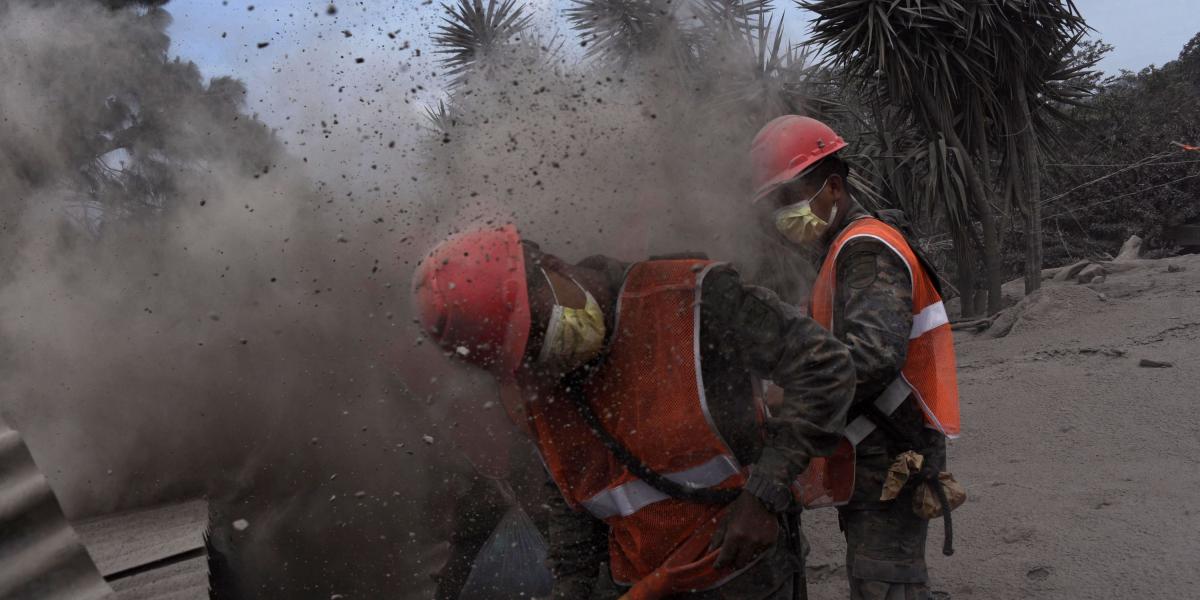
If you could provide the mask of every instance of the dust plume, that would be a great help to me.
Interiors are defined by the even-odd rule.
[[[0,411],[24,436],[70,515],[80,517],[204,494],[215,504],[215,541],[234,577],[225,590],[232,597],[423,597],[443,539],[446,501],[469,468],[448,438],[458,423],[448,407],[457,399],[478,400],[494,393],[486,377],[460,370],[422,340],[409,317],[408,292],[412,266],[434,241],[470,222],[512,221],[547,250],[572,260],[603,252],[630,261],[658,252],[698,251],[747,264],[757,238],[745,209],[744,148],[755,128],[730,105],[716,108],[695,101],[665,59],[625,71],[542,53],[509,56],[457,85],[447,118],[435,123],[411,110],[409,90],[431,82],[422,67],[395,60],[371,82],[358,75],[357,100],[342,103],[342,70],[316,78],[323,91],[288,89],[295,74],[322,68],[318,57],[283,57],[271,93],[300,95],[294,123],[281,135],[246,112],[246,85],[227,77],[204,81],[195,64],[167,59],[169,14],[151,2],[113,10],[99,3],[10,1],[0,3],[0,119],[1,246],[7,258],[0,271]],[[313,43],[342,38],[345,22],[331,16]],[[235,518],[250,522],[245,532],[231,529]]]
[[[422,351],[402,314],[407,278],[383,225],[348,228],[345,207],[307,176],[265,125],[243,112],[244,87],[228,78],[203,82],[195,65],[167,60],[166,12],[145,7],[111,11],[94,4],[11,2],[0,7],[0,115],[0,188],[4,193],[4,277],[0,291],[0,345],[4,359],[0,409],[22,431],[69,514],[80,517],[205,493],[217,507],[216,536],[238,579],[230,585],[239,596],[329,597],[330,592],[382,590],[412,561],[408,536],[423,520],[411,507],[436,471],[440,446],[422,441],[431,431],[429,370],[405,382],[401,370]],[[249,530],[234,533],[228,522],[247,518]]]

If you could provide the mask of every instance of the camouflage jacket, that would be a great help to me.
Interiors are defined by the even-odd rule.
[[[849,348],[854,363],[856,381],[855,404],[872,401],[898,376],[905,362],[912,323],[912,284],[906,261],[881,242],[872,238],[859,238],[848,241],[837,256],[833,324],[833,334]],[[857,458],[855,502],[877,501],[892,456],[898,453],[897,443],[877,429],[856,447]],[[893,415],[893,420],[901,430],[913,436],[925,447],[937,445],[941,439],[925,427],[922,412],[913,402],[904,402]],[[857,202],[840,221],[840,226],[825,235],[828,244],[855,219],[869,215]]]
[[[845,347],[817,323],[764,288],[744,284],[736,271],[729,267],[717,267],[706,276],[701,289],[701,361],[705,391],[716,426],[742,464],[753,465],[753,477],[769,477],[775,484],[787,486],[807,465],[811,457],[831,454],[839,441],[853,393],[853,368]],[[607,526],[584,512],[573,511],[557,493],[550,505],[548,561],[556,578],[553,598],[577,600],[589,598],[599,576],[598,568],[607,558]],[[782,408],[766,420],[764,437],[756,422],[758,412],[753,402],[752,375],[773,381],[785,390]],[[626,265],[607,258],[592,257],[579,264],[608,273],[614,297],[621,287]]]

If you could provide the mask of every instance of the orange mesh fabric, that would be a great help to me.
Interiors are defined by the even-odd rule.
[[[629,600],[655,600],[690,591],[710,589],[737,573],[729,566],[717,569],[714,565],[720,550],[709,551],[708,547],[712,537],[727,512],[727,507],[717,510],[695,526],[690,536],[685,540],[656,568],[638,581],[622,598]]]
[[[948,322],[925,331],[909,342],[907,358],[901,374],[913,389],[929,425],[952,437],[959,434],[959,408],[956,365],[951,328]],[[842,247],[853,238],[870,237],[880,241],[894,250],[906,261],[913,278],[913,314],[916,318],[922,311],[940,309],[942,300],[929,276],[901,233],[878,219],[864,218],[852,222],[833,242],[813,288],[810,309],[812,317],[827,329],[832,327],[836,280],[836,258]],[[805,498],[824,498],[831,501],[820,505],[837,504],[847,502],[853,485],[842,485],[840,480],[848,475],[853,479],[853,470],[843,463],[853,459],[853,454],[840,451],[828,460],[814,461],[802,478],[805,482]]]
[[[662,565],[693,536],[696,531],[722,514],[723,506],[698,504],[672,499],[668,499],[650,505],[628,517],[610,520],[610,559],[614,580],[627,585],[638,581]],[[697,559],[698,555],[685,562]]]
[[[950,327],[948,323],[931,329],[909,343],[908,357],[902,373],[927,407],[927,420],[931,426],[940,426],[948,435],[957,435],[959,428],[956,364]],[[814,287],[811,306],[813,318],[827,328],[831,328],[834,298],[836,257],[841,248],[851,239],[859,237],[875,238],[898,252],[908,265],[913,278],[913,314],[918,316],[923,310],[943,301],[901,232],[877,219],[865,218],[853,222],[840,234],[831,247]]]
[[[669,473],[694,467],[728,451],[712,430],[703,412],[697,375],[696,336],[697,270],[706,266],[703,261],[672,260],[638,264],[630,270],[622,292],[615,334],[607,360],[588,390],[607,429],[655,472]]]
[[[635,264],[629,271],[620,298],[615,328],[604,363],[590,378],[584,393],[607,431],[650,468],[665,476],[699,467],[723,456],[733,457],[707,418],[697,356],[698,288],[709,261],[689,260],[663,260]],[[636,481],[589,429],[570,399],[556,398],[529,405],[530,422],[545,463],[567,501],[578,509],[597,495]],[[634,583],[661,568],[723,507],[668,499],[657,500],[628,515],[608,517],[613,577],[620,581]],[[672,571],[691,581],[719,582],[724,575],[712,569],[710,562]],[[735,488],[745,483],[741,472],[722,480],[718,487]],[[676,557],[677,566],[695,562],[700,556]],[[657,571],[656,580],[668,576],[668,571]]]

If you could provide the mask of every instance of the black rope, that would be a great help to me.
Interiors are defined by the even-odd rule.
[[[676,499],[707,504],[729,504],[741,494],[741,489],[692,488],[668,479],[650,468],[607,431],[583,392],[582,377],[571,376],[566,391],[591,430],[610,452],[634,475],[660,492]],[[587,372],[587,368],[576,370]]]
[[[800,541],[800,520],[799,513],[789,511],[784,513],[783,518],[788,548],[797,558],[800,566],[793,572],[792,579],[793,586],[792,591],[792,600],[808,600],[808,595],[806,571],[806,558],[803,554],[802,545]]]
[[[939,474],[936,469],[925,467],[921,472],[924,479],[924,483],[928,485],[934,493],[938,500],[942,508],[942,513],[944,525],[944,536],[942,553],[946,556],[950,556],[954,554],[953,542],[953,531],[952,514],[950,505],[940,481]]]

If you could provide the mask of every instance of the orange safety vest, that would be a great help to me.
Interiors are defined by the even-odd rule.
[[[607,431],[652,470],[677,483],[694,488],[737,489],[745,484],[745,472],[714,424],[707,404],[700,365],[700,292],[704,276],[717,264],[701,260],[657,260],[634,264],[628,272],[620,294],[612,338],[605,361],[587,380],[583,394]],[[546,466],[568,504],[606,522],[610,529],[609,541],[612,576],[617,583],[634,586],[630,598],[659,598],[677,592],[716,588],[738,573],[713,567],[717,552],[708,552],[709,542],[727,506],[674,499],[631,474],[589,428],[573,398],[555,397],[527,403],[529,423]]]
[[[901,232],[877,218],[865,217],[854,221],[839,234],[830,247],[813,288],[810,309],[811,317],[827,329],[832,330],[833,312],[836,289],[836,261],[841,250],[850,240],[866,237],[880,241],[903,259],[911,275],[913,303],[913,322],[909,337],[906,361],[899,375],[874,402],[884,415],[890,415],[910,396],[921,407],[927,425],[954,439],[959,435],[960,427],[956,364],[951,327],[941,298],[931,278]],[[848,423],[841,445],[829,459],[813,459],[809,468],[800,478],[803,482],[802,501],[809,508],[842,504],[848,501],[853,491],[854,468],[854,447],[875,429],[875,424],[863,415]]]

